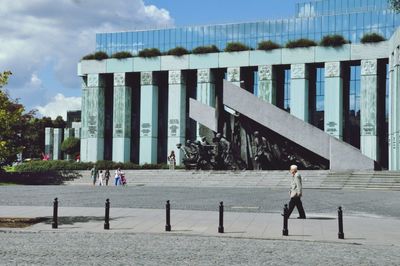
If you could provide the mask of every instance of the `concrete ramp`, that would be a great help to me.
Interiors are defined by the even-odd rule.
[[[189,117],[206,127],[215,132],[217,132],[217,123],[216,112],[215,108],[209,106],[191,98],[189,100]]]
[[[375,166],[375,161],[362,154],[360,150],[344,142],[333,137],[308,123],[303,121],[273,105],[258,98],[252,94],[228,81],[224,80],[223,87],[223,103],[230,108],[251,119],[284,137],[322,157],[330,161],[330,169],[337,171],[360,170],[374,170]]]

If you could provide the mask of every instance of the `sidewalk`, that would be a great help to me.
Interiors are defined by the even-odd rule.
[[[66,207],[60,207],[58,212],[60,220],[58,229],[51,229],[51,223],[40,223],[23,229],[8,229],[15,231],[61,231],[114,233],[152,233],[212,236],[265,239],[279,239],[351,243],[366,244],[379,244],[400,246],[400,220],[391,218],[375,217],[347,216],[344,212],[344,228],[345,240],[337,239],[338,229],[337,218],[334,214],[330,215],[314,213],[309,213],[306,220],[294,219],[298,216],[296,210],[292,215],[293,219],[289,219],[289,236],[282,236],[283,217],[277,213],[246,213],[224,212],[224,234],[218,234],[218,212],[202,211],[171,210],[171,218],[172,232],[165,232],[165,210],[148,209],[110,208],[110,231],[103,230],[104,218],[104,208]],[[0,217],[23,217],[28,218],[52,216],[52,207],[0,206]],[[68,217],[68,223],[63,225],[63,217]]]

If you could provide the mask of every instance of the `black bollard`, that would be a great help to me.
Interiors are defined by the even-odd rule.
[[[223,218],[223,216],[224,208],[222,200],[220,203],[219,210],[219,222],[218,233],[224,233]]]
[[[338,225],[339,229],[338,236],[339,239],[344,239],[343,224],[343,215],[342,208],[340,205],[338,208]]]
[[[282,235],[284,236],[288,236],[288,205],[286,204],[284,205],[283,216],[283,226]]]
[[[52,227],[53,229],[57,229],[58,227],[58,198],[55,198],[53,204],[53,216]]]
[[[166,205],[166,222],[165,231],[169,232],[170,230],[171,232],[170,216],[170,202],[171,201],[167,200]]]
[[[109,199],[106,199],[105,206],[105,217],[104,228],[105,230],[109,230],[110,228],[109,219],[110,203]]]

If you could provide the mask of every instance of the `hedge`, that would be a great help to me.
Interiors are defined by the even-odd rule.
[[[364,34],[360,41],[360,42],[364,44],[369,43],[375,43],[385,41],[386,39],[382,36],[376,33],[366,33],[368,34]]]
[[[300,39],[296,40],[287,42],[286,47],[287,48],[305,48],[315,46],[317,46],[317,43],[315,41],[307,39]]]
[[[18,172],[41,172],[41,173],[54,171],[73,170],[90,170],[95,164],[97,169],[115,169],[119,168],[127,170],[142,169],[168,169],[168,164],[148,164],[140,165],[133,163],[129,162],[125,163],[120,163],[109,161],[99,161],[95,163],[87,162],[82,162],[55,160],[49,161],[33,161],[25,163],[15,166],[15,171]]]
[[[324,47],[339,47],[349,42],[345,40],[343,36],[339,35],[325,35],[320,42],[320,45]]]

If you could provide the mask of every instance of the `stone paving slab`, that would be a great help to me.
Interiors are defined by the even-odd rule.
[[[337,220],[335,214],[308,213],[308,218],[304,220],[295,219],[298,213],[294,212],[289,222],[289,237],[282,236],[282,229],[283,219],[279,213],[265,213],[225,212],[224,217],[225,234],[217,233],[219,212],[208,211],[171,210],[171,220],[172,230],[169,234],[190,235],[213,236],[241,238],[270,239],[283,239],[330,242],[388,245],[400,246],[400,219],[371,216],[344,216],[344,229],[345,239],[340,241],[337,237],[338,229]],[[68,207],[59,207],[59,217],[88,217],[84,222],[78,219],[74,223],[60,224],[58,229],[51,229],[51,223],[41,223],[22,229],[0,229],[9,230],[35,232],[49,231],[72,232],[93,232],[110,233],[115,232],[168,234],[165,230],[165,209],[147,209],[111,208],[110,213],[111,218],[109,231],[103,229],[104,208]],[[0,217],[24,217],[28,218],[39,217],[52,217],[52,207],[12,206],[0,206]]]

